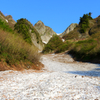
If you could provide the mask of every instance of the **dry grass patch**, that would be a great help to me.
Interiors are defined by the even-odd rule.
[[[20,70],[27,67],[24,66],[27,66],[28,63],[30,66],[33,66],[32,63],[33,65],[34,63],[34,67],[31,68],[35,69],[33,68],[38,69],[42,69],[40,68],[35,67],[35,66],[38,62],[39,64],[40,54],[38,54],[38,49],[33,45],[31,45],[25,42],[22,37],[18,36],[18,35],[3,31],[4,30],[0,30],[0,60],[1,62],[5,62],[9,65],[14,69]],[[4,69],[1,68],[1,70],[6,70],[6,69],[3,65]],[[7,68],[9,69],[8,66]]]

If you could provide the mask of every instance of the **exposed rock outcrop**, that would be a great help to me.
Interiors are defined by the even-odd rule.
[[[30,29],[31,34],[31,38],[34,45],[41,51],[42,51],[44,45],[43,44],[40,36],[36,29],[33,27],[33,31],[34,29],[33,33]]]
[[[62,37],[66,34],[67,34],[72,31],[74,30],[74,28],[79,24],[75,23],[72,23],[61,35],[60,33],[60,37]]]
[[[50,27],[43,25],[45,24],[41,21],[38,21],[34,26],[39,33],[41,37],[43,43],[46,44],[47,44],[51,37],[56,34]]]
[[[6,18],[8,21],[9,23],[9,20],[12,24],[16,24],[15,20],[13,19],[11,15],[7,15]]]
[[[9,15],[5,16],[0,10],[0,19],[1,19],[6,22],[7,22],[9,26],[13,29],[14,29],[14,24],[15,26],[16,22],[12,17],[13,16]]]
[[[5,16],[0,10],[0,18],[8,23],[11,22],[9,23],[15,24],[16,23],[14,19],[13,19],[11,15],[9,15]]]
[[[0,19],[2,19],[4,21],[8,22],[8,21],[3,13],[0,11]]]

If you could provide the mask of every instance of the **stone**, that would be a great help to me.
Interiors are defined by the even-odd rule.
[[[61,35],[60,33],[60,37],[62,37],[66,34],[67,34],[72,31],[76,28],[78,24],[76,23],[72,23]]]
[[[45,24],[41,21],[38,21],[34,26],[39,33],[41,37],[43,43],[46,44],[47,44],[50,39],[53,35],[56,35],[56,31],[55,33],[50,27],[43,25]]]

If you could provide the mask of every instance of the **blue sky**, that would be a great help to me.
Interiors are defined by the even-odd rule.
[[[41,20],[45,25],[50,27],[57,33],[61,33],[72,23],[79,23],[79,20],[83,15],[84,14],[91,12],[92,13],[92,17],[95,18],[100,15],[100,0],[1,0],[0,3],[0,11],[5,15],[12,15],[13,19],[16,21],[21,18],[25,18],[29,20],[33,25],[38,21]]]

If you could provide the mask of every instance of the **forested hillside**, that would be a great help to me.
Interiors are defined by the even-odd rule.
[[[96,62],[100,63],[100,16],[98,16],[98,17],[94,19],[91,17],[91,13],[87,14],[84,14],[81,18],[80,16],[80,21],[76,28],[72,31],[67,34],[64,35],[63,38],[65,41],[59,45],[57,44],[61,41],[56,39],[54,40],[57,42],[52,42],[52,43],[50,42],[46,45],[43,51],[43,52],[45,51],[50,53],[51,52],[58,53],[66,51],[73,56],[75,60],[85,61]],[[54,48],[54,44],[55,46],[56,44],[55,49],[51,49]],[[49,41],[53,41],[51,40],[55,38],[53,38]]]

